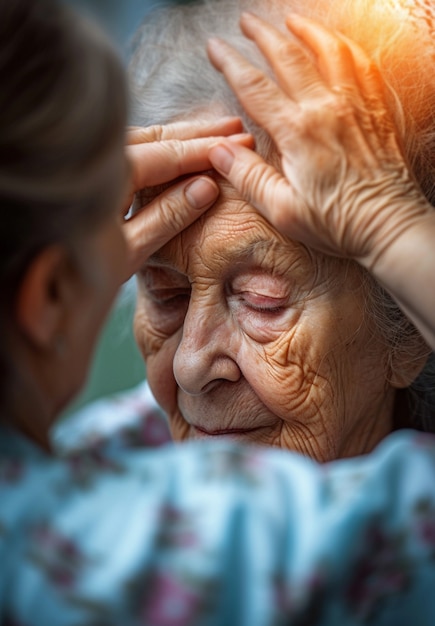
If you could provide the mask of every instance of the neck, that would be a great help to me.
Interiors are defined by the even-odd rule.
[[[0,421],[12,427],[49,452],[50,448],[49,430],[54,418],[54,411],[48,400],[41,391],[38,385],[38,381],[27,371],[22,371],[15,376],[15,380],[9,385],[8,394],[0,409]]]

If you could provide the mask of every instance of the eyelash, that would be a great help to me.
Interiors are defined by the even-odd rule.
[[[179,292],[175,291],[171,292],[163,297],[161,291],[149,291],[150,295],[153,301],[157,306],[166,307],[175,307],[179,301],[183,301],[190,298],[190,292],[186,290],[180,290]]]
[[[262,306],[258,304],[254,304],[246,298],[244,294],[249,292],[242,292],[240,295],[240,299],[247,307],[253,311],[261,314],[270,315],[278,314],[282,312],[285,308],[282,303],[270,306]],[[267,296],[259,296],[262,297],[267,298]],[[250,294],[255,296],[256,294]]]
[[[260,307],[252,305],[248,303],[246,303],[246,305],[250,310],[260,314],[267,315],[277,315],[281,313],[284,309],[285,308],[281,306],[271,307]]]
[[[284,307],[280,306],[272,307],[260,307],[247,304],[248,307],[253,310],[259,313],[266,314],[278,314],[282,312],[284,308]]]
[[[160,290],[150,290],[149,294],[154,303],[160,307],[168,309],[175,308],[180,304],[185,304],[190,298],[190,290],[179,288],[180,289],[168,290],[164,289]],[[267,299],[267,296],[264,296],[250,292],[241,292],[238,296],[239,301],[252,311],[259,314],[268,315],[279,315],[285,308],[280,299],[280,303],[275,305],[273,303],[274,298],[270,298],[271,306],[256,304],[250,300],[254,297]]]

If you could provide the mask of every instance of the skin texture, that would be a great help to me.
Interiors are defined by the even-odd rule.
[[[123,145],[112,153],[120,169],[126,170],[125,185],[113,199],[113,207],[107,207],[107,217],[92,229],[86,229],[66,242],[59,242],[43,249],[30,263],[18,288],[16,310],[11,339],[13,367],[18,374],[9,388],[6,406],[0,408],[0,414],[13,417],[13,423],[41,446],[49,448],[49,429],[58,414],[79,390],[86,378],[94,347],[105,318],[121,284],[135,272],[151,254],[193,221],[214,202],[220,190],[213,179],[194,173],[211,168],[207,153],[219,137],[237,134],[234,140],[250,146],[252,138],[241,134],[241,121],[235,117],[193,125],[175,124],[164,127],[138,128],[128,132],[127,167]],[[153,186],[172,181],[182,175],[184,179],[154,198],[144,210],[124,219],[135,192],[146,185]]]
[[[207,214],[155,253],[138,274],[139,291],[135,322],[136,339],[147,363],[147,376],[154,394],[169,416],[173,435],[176,440],[221,436],[296,450],[322,461],[368,452],[392,427],[393,388],[389,383],[388,350],[365,312],[365,289],[361,272],[354,263],[329,257],[281,235],[240,196],[229,183],[219,178],[220,198]]]
[[[93,231],[77,238],[68,247],[57,245],[43,251],[33,262],[23,283],[18,306],[25,312],[20,315],[22,334],[16,345],[15,358],[20,384],[12,387],[15,426],[43,447],[49,449],[49,429],[57,412],[66,405],[83,384],[99,332],[124,276],[126,263],[126,246],[121,220],[117,211],[108,218]]]
[[[371,270],[386,247],[417,221],[425,219],[431,210],[405,164],[397,131],[386,107],[382,81],[378,69],[355,44],[331,34],[323,27],[303,18],[293,17],[288,23],[311,49],[318,62],[316,67],[309,59],[290,66],[294,54],[288,38],[272,26],[252,15],[244,14],[241,20],[241,26],[246,36],[254,41],[272,68],[276,79],[267,76],[222,40],[212,40],[209,45],[209,56],[215,67],[223,73],[248,113],[258,124],[266,129],[275,142],[281,157],[281,172],[250,151],[235,149],[239,157],[234,165],[228,160],[223,169],[212,155],[213,165],[282,231],[323,252],[355,259]]]
[[[291,65],[293,50],[287,37],[259,18],[249,14],[243,14],[240,26],[245,35],[253,40],[273,70],[275,79],[267,76],[226,43],[215,39],[209,43],[209,56],[215,67],[222,72],[247,112],[273,139],[281,156],[281,172],[269,165],[256,153],[225,143],[212,148],[210,156],[213,166],[280,231],[320,250],[354,259],[367,269],[389,292],[421,333],[430,347],[435,350],[435,290],[433,286],[435,212],[419,188],[403,156],[399,134],[387,109],[382,79],[376,66],[358,46],[349,40],[302,16],[292,15],[286,21],[287,27],[309,53],[299,76],[295,74],[295,65]],[[416,350],[413,358],[418,365],[414,370],[408,365],[409,383],[417,375],[425,348],[421,341],[420,356]],[[308,74],[310,88],[306,92]]]

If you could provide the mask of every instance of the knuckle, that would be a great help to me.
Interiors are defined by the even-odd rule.
[[[253,167],[247,171],[242,183],[242,195],[250,202],[263,202],[266,189],[270,184],[270,167],[265,163],[261,163]]]
[[[312,131],[313,123],[317,123],[316,116],[316,112],[310,109],[305,109],[301,108],[296,110],[292,116],[291,122],[291,128],[292,132],[290,136],[288,129],[290,126],[289,122],[287,126],[281,125],[280,131],[281,137],[281,143],[283,146],[292,145],[297,138],[307,137],[310,132]]]
[[[150,142],[161,141],[164,137],[164,127],[161,125],[152,125],[144,130],[144,142]]]
[[[289,41],[284,41],[280,40],[277,44],[275,48],[274,53],[278,62],[287,62],[294,57],[295,50],[295,46]]]
[[[264,91],[268,86],[269,82],[269,78],[261,71],[257,69],[250,68],[241,72],[238,78],[238,85],[241,91],[250,93],[256,95]]]
[[[174,178],[179,177],[182,173],[182,161],[186,158],[188,150],[187,149],[186,142],[178,139],[172,139],[160,144],[167,153],[168,159],[175,167],[176,172]]]
[[[344,41],[339,38],[330,38],[328,49],[329,56],[330,54],[332,58],[341,58],[345,55],[349,54],[348,48]]]
[[[175,234],[180,231],[185,227],[185,207],[186,203],[180,190],[173,190],[160,200],[160,211],[163,229],[169,234]]]
[[[354,115],[357,107],[350,93],[341,92],[339,93],[334,93],[328,100],[327,107],[328,105],[329,110],[333,112],[337,118],[342,119]]]

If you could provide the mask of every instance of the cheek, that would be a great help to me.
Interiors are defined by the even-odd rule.
[[[321,355],[309,340],[310,334],[304,329],[304,324],[300,322],[289,331],[285,332],[276,340],[265,345],[254,344],[246,342],[241,359],[244,363],[243,374],[256,394],[267,407],[271,411],[285,420],[290,413],[294,416],[295,412],[299,413],[306,400],[311,393],[313,384],[318,372]]]
[[[151,323],[147,312],[146,307],[142,306],[141,301],[138,299],[134,319],[134,333],[135,339],[145,361],[148,361],[149,357],[157,354],[160,350],[165,341],[165,337],[159,333]]]
[[[136,341],[142,354],[146,364],[146,375],[152,391],[157,401],[169,415],[176,405],[176,392],[177,388],[173,372],[173,362],[178,343],[178,336],[164,337],[154,328],[146,314],[146,310],[138,305],[136,310],[134,322],[134,330]]]
[[[343,330],[337,315],[333,311],[318,307],[300,314],[292,328],[281,333],[278,339],[262,345],[251,341],[245,341],[241,356],[243,364],[243,374],[256,394],[271,411],[285,421],[289,419],[300,419],[305,422],[316,417],[320,407],[329,413],[337,408],[343,380],[351,366],[346,338],[349,342],[354,333],[354,328]]]

